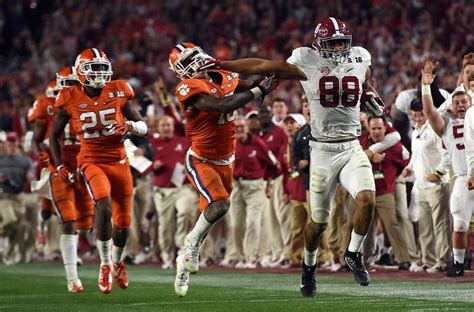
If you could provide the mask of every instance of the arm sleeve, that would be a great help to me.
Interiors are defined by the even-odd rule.
[[[466,158],[468,170],[468,175],[474,176],[474,108],[469,108],[466,114],[464,126],[464,133],[466,152]]]
[[[445,102],[446,98],[442,95],[440,90],[437,84],[437,79],[435,78],[433,82],[432,84],[431,82],[430,88],[434,105],[437,109],[439,107]]]
[[[387,134],[382,141],[374,144],[369,147],[369,149],[373,152],[375,152],[380,153],[396,144],[401,140],[401,136],[400,135],[397,131],[393,131],[393,132]]]
[[[298,48],[292,51],[292,55],[286,60],[287,63],[292,64],[298,66],[302,64],[301,49],[302,48]]]

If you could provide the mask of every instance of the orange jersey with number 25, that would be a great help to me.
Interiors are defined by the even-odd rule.
[[[222,70],[209,72],[212,75],[218,75],[220,83],[215,82],[203,79],[186,79],[180,82],[176,88],[176,95],[186,119],[186,124],[185,126],[186,134],[191,143],[191,149],[199,155],[205,158],[213,160],[222,160],[229,159],[235,152],[236,141],[235,137],[234,112],[227,113],[209,112],[202,111],[190,106],[186,106],[186,101],[195,96],[202,94],[207,94],[212,96],[221,97],[232,95],[238,85],[239,81],[238,74]]]
[[[81,148],[78,157],[78,164],[89,163],[103,163],[116,162],[125,158],[125,153],[123,141],[123,137],[107,127],[116,123],[121,123],[125,121],[122,110],[125,105],[134,95],[134,91],[126,81],[122,80],[115,80],[108,83],[102,90],[99,96],[95,98],[89,97],[81,86],[72,86],[61,90],[55,104],[56,107],[63,109],[70,115],[74,128],[80,136]]]

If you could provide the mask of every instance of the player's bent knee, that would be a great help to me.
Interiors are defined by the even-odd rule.
[[[318,224],[327,224],[329,221],[329,212],[323,209],[313,209],[311,213],[311,217],[312,221]]]
[[[454,219],[453,224],[453,228],[455,232],[467,232],[469,225],[468,223],[462,220]]]
[[[113,222],[115,226],[115,227],[123,229],[129,228],[131,224],[131,215],[125,214],[117,214],[114,218]]]
[[[320,192],[324,192],[326,188],[328,177],[328,173],[326,169],[322,167],[316,167],[311,170],[310,184],[310,191],[320,193]]]
[[[77,234],[82,235],[86,235],[90,233],[92,229],[92,227],[91,227],[87,229],[79,229],[78,227],[77,232]]]
[[[86,233],[87,233],[92,229],[94,221],[93,216],[89,216],[91,217],[87,217],[79,219],[76,222],[76,226],[79,232]]]
[[[355,200],[358,206],[366,208],[371,208],[375,207],[375,193],[371,191],[360,191],[355,198]]]

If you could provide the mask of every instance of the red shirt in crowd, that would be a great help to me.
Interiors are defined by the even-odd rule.
[[[153,186],[160,187],[176,187],[177,185],[173,184],[172,179],[173,173],[178,162],[179,163],[184,166],[185,154],[189,147],[189,141],[184,137],[176,135],[168,139],[160,137],[150,139],[150,143],[154,152],[153,162],[159,160],[164,163],[159,169],[153,171]],[[189,183],[183,171],[183,184]]]
[[[234,178],[242,178],[251,180],[255,179],[259,179],[264,177],[266,167],[277,167],[277,162],[276,158],[263,141],[257,135],[251,135],[244,143],[237,140],[236,151],[236,156],[234,172]]]
[[[281,169],[283,176],[283,184],[284,192],[289,195],[290,200],[302,201],[306,201],[306,191],[304,185],[302,176],[296,169],[294,165],[293,154],[293,149],[290,143],[285,145],[281,147],[279,155],[279,160],[281,165]]]
[[[286,146],[288,142],[288,138],[283,129],[280,126],[274,125],[270,131],[264,133],[262,132],[260,133],[260,137],[268,147],[274,155],[279,155],[280,149],[282,146]],[[279,176],[282,172],[276,167],[267,167],[265,171],[265,179],[275,178]]]
[[[397,178],[408,164],[410,159],[409,153],[400,142],[382,152],[385,156],[381,163],[375,163],[371,162],[375,180],[376,190],[376,196],[393,193],[395,193],[395,182]],[[364,150],[375,143],[368,137],[368,134],[363,134],[360,138],[360,143]]]

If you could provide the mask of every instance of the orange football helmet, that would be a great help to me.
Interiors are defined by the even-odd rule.
[[[177,77],[181,79],[194,78],[201,78],[204,76],[204,72],[199,70],[200,67],[204,65],[205,61],[208,59],[212,59],[212,57],[206,53],[198,46],[192,43],[184,42],[186,43],[179,43],[171,49],[169,56],[169,61],[170,69],[175,73]]]
[[[77,74],[76,68],[73,66],[67,66],[62,69],[58,72],[56,74],[56,80],[59,90],[63,89],[65,87],[77,84],[79,82],[76,72]]]
[[[59,89],[56,80],[53,80],[48,84],[46,89],[45,92],[46,97],[55,98],[56,98],[59,92]]]
[[[111,79],[113,73],[111,63],[108,58],[104,52],[98,49],[94,48],[90,48],[81,52],[76,59],[75,64],[78,79],[81,84],[90,87],[99,89],[104,87]]]

